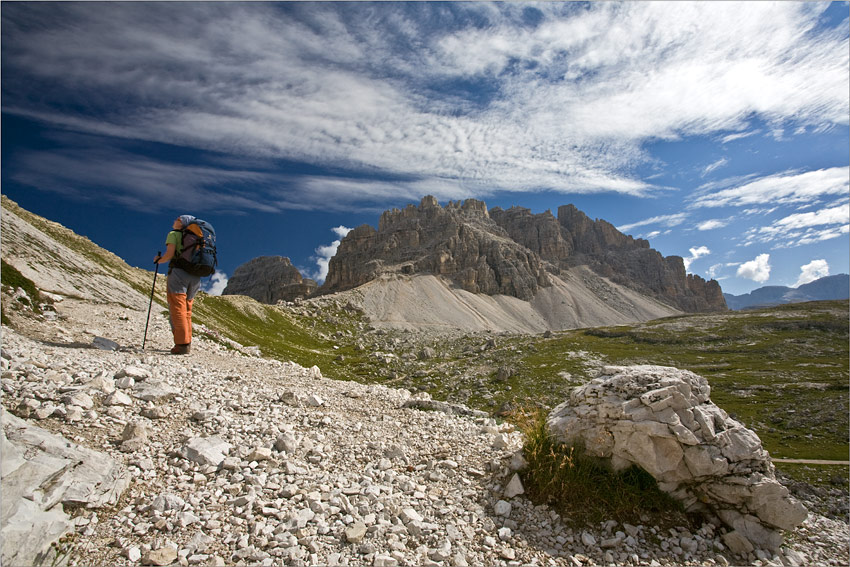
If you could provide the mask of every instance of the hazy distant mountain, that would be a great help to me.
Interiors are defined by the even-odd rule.
[[[783,286],[767,286],[754,290],[748,294],[738,295],[724,293],[727,305],[731,309],[739,310],[751,307],[755,307],[820,300],[846,299],[850,298],[850,275],[845,274],[827,276],[795,288]]]

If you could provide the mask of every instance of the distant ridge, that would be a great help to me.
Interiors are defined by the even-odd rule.
[[[824,300],[850,299],[850,275],[846,274],[830,275],[795,288],[783,286],[765,286],[746,294],[736,295],[724,293],[727,304],[730,309],[736,310],[759,307],[765,307],[782,304]]]

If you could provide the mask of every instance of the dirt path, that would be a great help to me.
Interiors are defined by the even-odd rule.
[[[805,459],[781,459],[783,458],[775,459],[777,458],[771,460],[775,463],[802,464],[825,465],[837,465],[850,466],[850,461],[817,460]]]

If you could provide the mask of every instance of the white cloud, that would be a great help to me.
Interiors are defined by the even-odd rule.
[[[701,231],[713,230],[714,229],[722,228],[728,225],[729,221],[727,220],[713,219],[703,221],[697,224],[697,229]]]
[[[829,266],[827,261],[822,259],[818,259],[800,267],[801,273],[796,283],[791,287],[798,287],[804,284],[809,283],[818,279],[829,275]]]
[[[710,279],[718,279],[718,275],[723,268],[728,265],[722,263],[718,263],[711,266],[709,268],[706,272]]]
[[[834,224],[844,224],[850,222],[850,204],[842,205],[814,212],[799,213],[788,216],[774,223],[774,226],[782,230],[788,230],[816,226]]]
[[[771,267],[769,263],[770,254],[760,254],[754,259],[744,263],[739,266],[736,275],[745,278],[761,283],[767,282],[770,276]]]
[[[693,203],[694,207],[745,206],[764,205],[769,203],[786,204],[809,203],[819,198],[836,195],[846,195],[850,189],[850,167],[834,167],[833,168],[810,171],[802,173],[796,172],[786,172],[764,177],[730,188],[700,196]]]
[[[673,227],[682,224],[689,216],[685,213],[678,213],[674,214],[657,216],[632,223],[623,225],[617,227],[618,230],[625,233],[633,229],[638,227],[657,224],[668,227]]]
[[[321,285],[325,280],[328,273],[330,260],[336,253],[341,241],[352,229],[344,226],[340,226],[330,229],[340,238],[328,245],[320,246],[315,249],[316,256],[313,258],[317,265],[317,269],[311,276]]]
[[[202,290],[211,295],[220,296],[226,287],[229,279],[226,273],[216,270],[216,271],[207,282],[202,280]]]
[[[712,253],[709,248],[705,246],[700,246],[698,247],[693,247],[689,249],[691,256],[683,259],[684,264],[686,271],[689,271],[691,265],[695,260],[708,255]]]
[[[721,143],[728,143],[740,139],[746,138],[760,133],[760,130],[754,130],[752,131],[735,133],[724,136],[721,140]]]
[[[467,196],[481,186],[494,190],[535,191],[543,189],[575,193],[610,191],[641,196],[659,190],[632,173],[650,158],[644,144],[649,140],[673,140],[692,135],[739,137],[749,133],[750,121],[761,120],[777,131],[787,122],[816,131],[847,123],[848,43],[844,29],[823,29],[816,25],[826,5],[819,3],[677,3],[675,11],[663,3],[591,3],[581,10],[560,2],[535,5],[543,15],[539,26],[520,25],[522,8],[511,4],[394,4],[348,6],[344,3],[293,4],[285,10],[271,3],[68,3],[46,6],[12,3],[3,10],[4,112],[38,119],[80,132],[152,141],[252,158],[286,159],[334,169],[453,183]],[[75,104],[86,107],[86,114],[71,114]],[[51,86],[32,95],[42,82]],[[467,27],[465,20],[487,24]]]
[[[728,163],[728,159],[724,157],[709,165],[704,168],[702,174],[703,177],[714,171],[719,168],[724,166]]]
[[[774,222],[769,226],[753,229],[746,233],[745,243],[750,244],[755,242],[772,243],[778,247],[795,247],[837,238],[850,232],[850,204],[845,204],[810,212],[792,214]]]

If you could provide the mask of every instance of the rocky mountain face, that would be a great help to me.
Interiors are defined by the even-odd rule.
[[[239,266],[234,272],[222,294],[225,295],[243,295],[248,296],[262,303],[274,304],[280,301],[292,301],[299,297],[304,298],[313,294],[318,286],[314,280],[302,277],[298,269],[293,266],[289,258],[278,256],[261,256]]]
[[[359,226],[344,238],[330,263],[328,276],[322,288],[324,292],[344,291],[366,283],[385,273],[419,274],[428,273],[446,277],[470,293],[499,294],[530,300],[540,288],[549,285],[545,263],[539,255],[511,239],[508,234],[491,219],[483,202],[472,200],[441,207],[434,197],[425,197],[418,207],[411,205],[402,210],[395,209],[382,214],[377,231],[369,225]]]
[[[331,259],[328,277],[320,291],[328,293],[351,289],[389,273],[412,274],[429,273],[447,278],[465,291],[490,295],[507,295],[528,301],[553,283],[551,277],[577,266],[586,265],[603,277],[687,312],[726,310],[726,306],[719,283],[686,274],[682,258],[677,256],[664,257],[650,247],[648,242],[625,235],[603,220],[592,220],[572,205],[560,206],[557,218],[549,212],[536,215],[521,207],[487,209],[485,203],[471,199],[441,207],[434,197],[425,197],[419,205],[384,212],[377,230],[366,224],[352,231],[342,241],[335,257]]]
[[[723,294],[730,309],[741,309],[811,301],[845,299],[850,298],[850,275],[845,274],[827,276],[795,288],[783,286],[767,286],[756,289],[749,293],[740,295]]]

